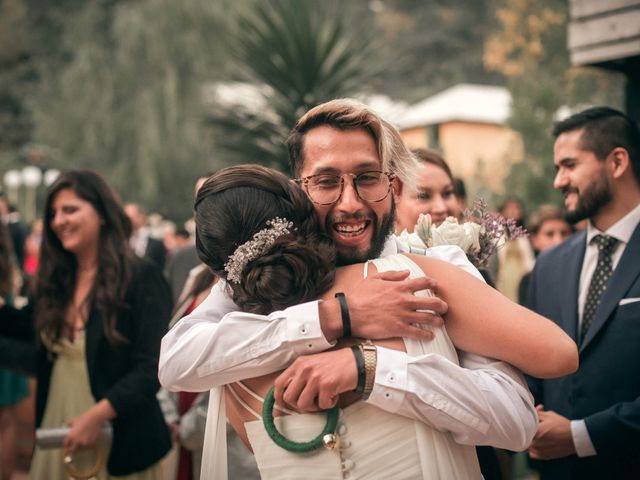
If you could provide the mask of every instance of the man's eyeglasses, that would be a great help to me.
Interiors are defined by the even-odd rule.
[[[353,178],[353,185],[356,192],[360,199],[369,202],[379,202],[385,199],[391,191],[392,182],[395,177],[393,173],[378,171],[367,171],[359,174],[345,173],[340,175],[326,174],[317,174],[293,180],[304,185],[304,187],[310,200],[314,203],[322,205],[330,205],[338,202],[341,197],[344,190],[344,179],[345,175],[349,176]]]

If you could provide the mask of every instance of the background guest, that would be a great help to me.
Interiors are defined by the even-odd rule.
[[[395,193],[396,213],[395,231],[398,235],[405,229],[409,232],[413,232],[419,215],[429,213],[434,224],[438,225],[450,216],[458,218],[461,212],[457,199],[454,193],[453,178],[449,167],[442,157],[433,151],[422,149],[416,149],[411,152],[421,162],[415,180],[415,188],[411,188],[407,185],[401,185]]]
[[[536,255],[560,243],[570,236],[574,231],[573,227],[565,218],[565,214],[563,210],[554,205],[547,204],[539,207],[530,215],[527,224],[527,230],[530,234],[529,238],[533,247],[535,255]],[[519,303],[526,306],[530,276],[532,272],[528,272],[522,278],[518,290],[518,295]]]
[[[531,271],[535,260],[534,253],[528,238],[523,236],[509,241],[497,252],[498,260],[498,267],[496,281],[496,286],[499,291],[509,298],[514,301],[518,301],[518,288],[523,275]],[[515,220],[516,224],[520,226],[524,226],[524,209],[521,202],[517,197],[511,196],[504,200],[498,209],[498,213],[505,218]]]
[[[171,308],[169,289],[158,268],[145,260],[137,259],[129,247],[131,224],[116,195],[100,175],[88,170],[74,170],[62,174],[49,188],[45,203],[44,230],[34,303],[23,310],[16,310],[6,305],[0,309],[0,333],[14,339],[1,338],[0,365],[35,372],[38,382],[36,401],[36,425],[40,428],[57,428],[68,425],[71,429],[64,439],[64,447],[76,467],[82,469],[82,460],[92,461],[90,453],[82,450],[96,446],[105,453],[108,462],[97,475],[133,475],[137,479],[160,479],[159,459],[170,449],[170,436],[155,395],[158,389],[157,368],[160,340],[166,330]],[[61,452],[55,449],[45,450],[36,447],[31,465],[30,476],[35,479],[68,479]],[[110,447],[97,445],[98,436],[107,422],[112,423],[113,439]]]
[[[16,419],[16,405],[30,394],[27,377],[8,370],[0,370],[0,480],[8,480],[12,478],[15,463]],[[0,304],[6,304],[11,305],[16,292],[16,280],[20,278],[19,270],[16,265],[10,237],[5,224],[0,221]]]
[[[201,263],[196,250],[195,243],[192,241],[187,245],[172,252],[168,259],[164,269],[164,273],[170,285],[174,301],[178,301],[179,297],[184,290],[190,272]],[[210,173],[197,177],[195,184],[194,191],[196,195],[199,189],[210,175]],[[185,224],[189,223],[188,220]]]
[[[124,208],[126,213],[130,218],[133,229],[130,240],[131,247],[136,255],[150,259],[152,261],[162,269],[166,261],[167,251],[162,241],[152,237],[147,226],[147,217],[146,212],[141,205],[134,203],[127,203]]]
[[[25,240],[23,269],[25,282],[23,289],[23,295],[28,296],[33,293],[35,286],[35,281],[39,260],[43,229],[43,224],[41,219],[37,219],[32,225],[30,231]]]
[[[467,207],[467,196],[466,187],[463,179],[454,176],[453,181],[454,194],[458,203],[458,207],[461,214]]]
[[[4,193],[0,192],[0,220],[4,223],[8,230],[13,247],[13,250],[18,264],[21,268],[24,260],[24,244],[28,229],[26,225],[21,221],[18,213],[9,202]]]
[[[559,325],[579,344],[580,366],[576,373],[551,381],[531,379],[530,385],[538,406],[540,422],[529,452],[531,458],[538,461],[542,479],[625,479],[640,478],[640,143],[640,130],[635,122],[622,113],[607,107],[595,107],[573,115],[554,126],[554,163],[557,169],[553,186],[564,194],[569,221],[588,219],[587,228],[556,247],[543,252],[537,260],[530,282],[530,306]]]

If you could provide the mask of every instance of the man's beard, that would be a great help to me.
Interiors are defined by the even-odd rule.
[[[582,220],[590,218],[599,213],[601,209],[611,201],[612,195],[610,186],[606,178],[594,181],[590,184],[580,193],[578,189],[569,187],[563,191],[575,192],[578,196],[577,203],[575,209],[566,213],[565,216],[568,222],[574,224]]]
[[[370,246],[366,251],[360,252],[356,249],[351,249],[347,252],[342,252],[338,248],[336,263],[339,266],[348,265],[365,262],[372,259],[378,258],[383,250],[387,239],[392,234],[395,218],[395,203],[392,198],[390,212],[382,216],[382,221],[378,221],[378,217],[375,217],[375,223],[372,227],[374,230]]]

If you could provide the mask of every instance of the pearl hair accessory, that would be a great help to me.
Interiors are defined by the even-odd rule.
[[[227,281],[235,283],[240,283],[241,279],[241,273],[248,263],[258,258],[269,250],[278,238],[286,234],[290,234],[293,227],[293,223],[284,218],[277,217],[266,222],[267,228],[261,230],[254,234],[253,238],[238,247],[225,263],[224,268],[227,273]]]

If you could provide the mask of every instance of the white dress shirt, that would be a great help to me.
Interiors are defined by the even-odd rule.
[[[579,319],[577,332],[581,331],[584,309],[590,282],[597,265],[598,255],[598,246],[590,241],[598,234],[605,234],[619,240],[612,252],[612,267],[614,272],[635,229],[640,222],[640,204],[604,232],[600,231],[590,221],[587,226],[586,249],[579,281],[578,310]],[[578,457],[597,455],[584,420],[572,420],[571,425],[572,438]]]
[[[147,247],[149,242],[150,234],[149,230],[145,227],[141,227],[131,235],[130,240],[130,245],[136,255],[140,257],[144,257],[146,252]]]
[[[367,401],[385,410],[425,422],[440,430],[450,431],[458,442],[464,444],[490,445],[513,450],[523,450],[528,446],[536,431],[538,420],[532,397],[519,371],[503,362],[459,351],[460,366],[434,354],[414,358],[405,353],[378,347],[378,359],[374,388]],[[294,306],[265,316],[240,312],[226,292],[226,282],[220,281],[201,305],[175,325],[162,340],[158,375],[162,385],[169,390],[204,391],[216,386],[262,375],[286,368],[299,355],[318,353],[333,346],[321,332],[317,301]],[[427,256],[447,261],[481,278],[459,247],[447,246],[428,249]],[[393,236],[387,241],[381,257],[407,250]]]

